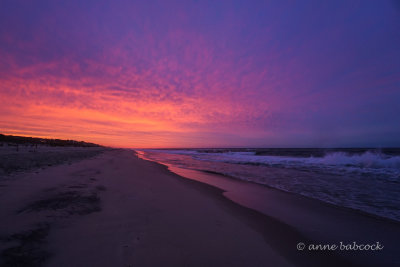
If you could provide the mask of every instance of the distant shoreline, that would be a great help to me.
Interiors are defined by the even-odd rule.
[[[0,134],[0,143],[20,144],[31,145],[43,145],[68,147],[72,146],[73,147],[100,147],[102,146],[97,144],[81,141],[70,140],[56,139],[45,138],[33,137],[20,136],[8,135]]]

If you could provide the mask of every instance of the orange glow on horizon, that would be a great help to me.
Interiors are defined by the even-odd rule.
[[[244,106],[234,105],[225,99],[221,100],[221,96],[211,99],[207,97],[177,95],[170,97],[163,97],[158,95],[158,89],[149,84],[150,89],[141,91],[139,95],[130,92],[116,93],[112,90],[104,89],[113,86],[108,80],[103,80],[103,85],[98,85],[98,81],[85,80],[84,84],[64,79],[57,79],[51,76],[36,78],[17,78],[1,79],[0,96],[9,104],[1,106],[0,111],[8,116],[0,117],[0,129],[3,134],[7,134],[48,138],[71,139],[87,141],[114,147],[158,148],[169,147],[195,147],[204,146],[204,139],[208,137],[204,129],[211,123],[215,123],[214,130],[223,122],[229,120],[230,115],[242,116],[245,111]],[[209,146],[218,145],[220,141],[209,140]]]

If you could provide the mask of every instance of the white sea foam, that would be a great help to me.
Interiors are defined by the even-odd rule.
[[[189,155],[198,160],[214,161],[241,164],[264,164],[270,166],[301,167],[318,166],[322,168],[325,166],[332,167],[350,168],[353,172],[355,168],[372,170],[373,169],[385,169],[400,172],[400,156],[392,156],[392,157],[382,154],[368,151],[362,154],[358,154],[350,155],[344,152],[334,152],[326,154],[324,157],[295,157],[279,156],[257,155],[253,152],[235,152],[213,153],[206,153],[193,150],[152,150],[155,152],[174,154]]]

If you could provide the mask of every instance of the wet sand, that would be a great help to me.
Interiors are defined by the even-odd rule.
[[[302,242],[307,246],[300,254],[293,254],[291,247],[294,241],[281,242],[282,238],[271,238],[276,236],[273,229],[267,234],[269,242],[274,242],[283,254],[287,253],[287,257],[291,258],[298,264],[309,257],[313,257],[317,254],[335,254],[347,262],[347,264],[363,266],[400,266],[400,248],[397,243],[400,238],[400,223],[390,219],[380,217],[363,212],[330,204],[317,200],[265,186],[255,184],[219,175],[198,171],[179,168],[167,165],[169,169],[183,177],[211,185],[220,189],[224,197],[231,200],[235,203],[265,215],[263,218],[274,219],[281,226],[285,225],[286,229],[295,229],[298,235],[298,240],[296,244]],[[352,245],[349,249],[345,248],[328,251],[327,249],[307,252],[308,245],[327,245]],[[381,250],[374,250],[363,251],[354,247],[354,242],[358,245],[374,245],[378,243]],[[271,230],[269,226],[265,231]]]
[[[301,225],[297,227],[296,222],[305,209],[311,212],[305,216],[321,219],[321,224],[326,223],[326,214],[332,214],[330,209],[323,205],[316,210],[312,201],[308,204],[300,200],[293,201],[292,195],[271,195],[271,201],[274,205],[270,216],[256,209],[249,209],[229,199],[229,193],[213,186],[184,178],[171,172],[163,165],[139,159],[132,150],[111,150],[89,159],[22,173],[1,181],[0,194],[0,261],[5,266],[217,266],[332,266],[370,263],[374,265],[374,261],[359,260],[362,255],[354,259],[336,252],[299,251],[295,248],[298,242],[310,243],[319,238],[311,230],[305,231]],[[388,228],[396,238],[398,226],[394,225]],[[346,221],[347,211],[343,212],[336,222]],[[356,214],[359,223],[368,222],[365,216]],[[304,208],[296,212],[293,207],[296,201]],[[331,232],[346,230],[339,224]],[[396,257],[385,263],[395,263]],[[389,222],[382,222],[384,226],[389,226]],[[304,225],[307,220],[299,221]]]

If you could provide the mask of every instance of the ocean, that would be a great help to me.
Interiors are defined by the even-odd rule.
[[[266,186],[320,200],[328,203],[361,211],[378,216],[400,221],[400,149],[393,148],[379,149],[354,148],[334,149],[317,149],[311,148],[303,149],[297,148],[289,149],[285,148],[257,149],[246,148],[246,149],[156,149],[136,150],[140,155],[147,159],[178,168],[187,169],[222,175],[233,179],[237,179]]]

